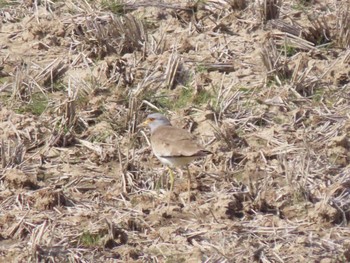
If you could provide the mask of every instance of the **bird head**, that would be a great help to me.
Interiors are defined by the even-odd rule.
[[[142,124],[142,126],[147,126],[151,129],[151,133],[152,132],[156,129],[161,126],[171,126],[171,124],[169,120],[163,115],[159,113],[152,113],[151,115],[150,113]]]

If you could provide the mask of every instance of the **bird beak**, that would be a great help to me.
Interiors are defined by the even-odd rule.
[[[139,128],[146,127],[150,121],[147,119],[146,120],[138,125],[137,124],[137,128]]]

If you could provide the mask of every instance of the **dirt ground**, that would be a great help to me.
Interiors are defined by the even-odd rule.
[[[0,262],[350,262],[350,153],[350,4],[345,0],[269,0],[130,1],[102,0],[0,1],[0,142],[1,146],[0,193]],[[192,175],[191,202],[187,203],[187,170],[177,169],[174,194],[168,207],[169,184],[167,170],[154,156],[149,145],[149,130],[137,127],[150,112],[161,112],[170,118],[174,125],[191,131],[212,155],[191,163],[190,168]]]

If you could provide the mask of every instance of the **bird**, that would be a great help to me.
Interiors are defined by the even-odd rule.
[[[195,137],[188,131],[183,129],[172,126],[172,125],[167,117],[160,113],[153,113],[148,115],[142,125],[150,128],[151,137],[150,138],[152,150],[154,154],[159,160],[160,162],[168,167],[170,180],[170,191],[168,199],[168,207],[169,207],[174,185],[174,181],[173,168],[186,166],[188,177],[187,187],[188,193],[188,203],[190,203],[191,179],[191,175],[188,164],[198,158],[206,156],[213,153],[203,148],[197,141]]]

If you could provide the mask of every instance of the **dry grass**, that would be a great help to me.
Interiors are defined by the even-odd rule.
[[[349,7],[346,1],[258,1],[194,1],[166,2],[96,1],[71,0],[67,1],[49,1],[1,2],[0,67],[0,262],[17,262],[345,262],[350,261],[349,142],[350,78],[349,25]],[[198,160],[190,165],[193,176],[190,206],[186,202],[187,179],[178,172],[170,208],[166,206],[169,186],[166,170],[154,157],[149,146],[148,132],[137,127],[146,114],[153,111],[165,112],[175,125],[190,130],[215,155],[205,160]]]
[[[339,46],[345,48],[349,48],[350,44],[350,6],[349,2],[339,6],[337,18],[336,38]]]
[[[260,14],[261,19],[263,23],[267,23],[270,20],[278,19],[280,14],[280,9],[282,5],[283,1],[279,0],[263,0],[258,2]]]

